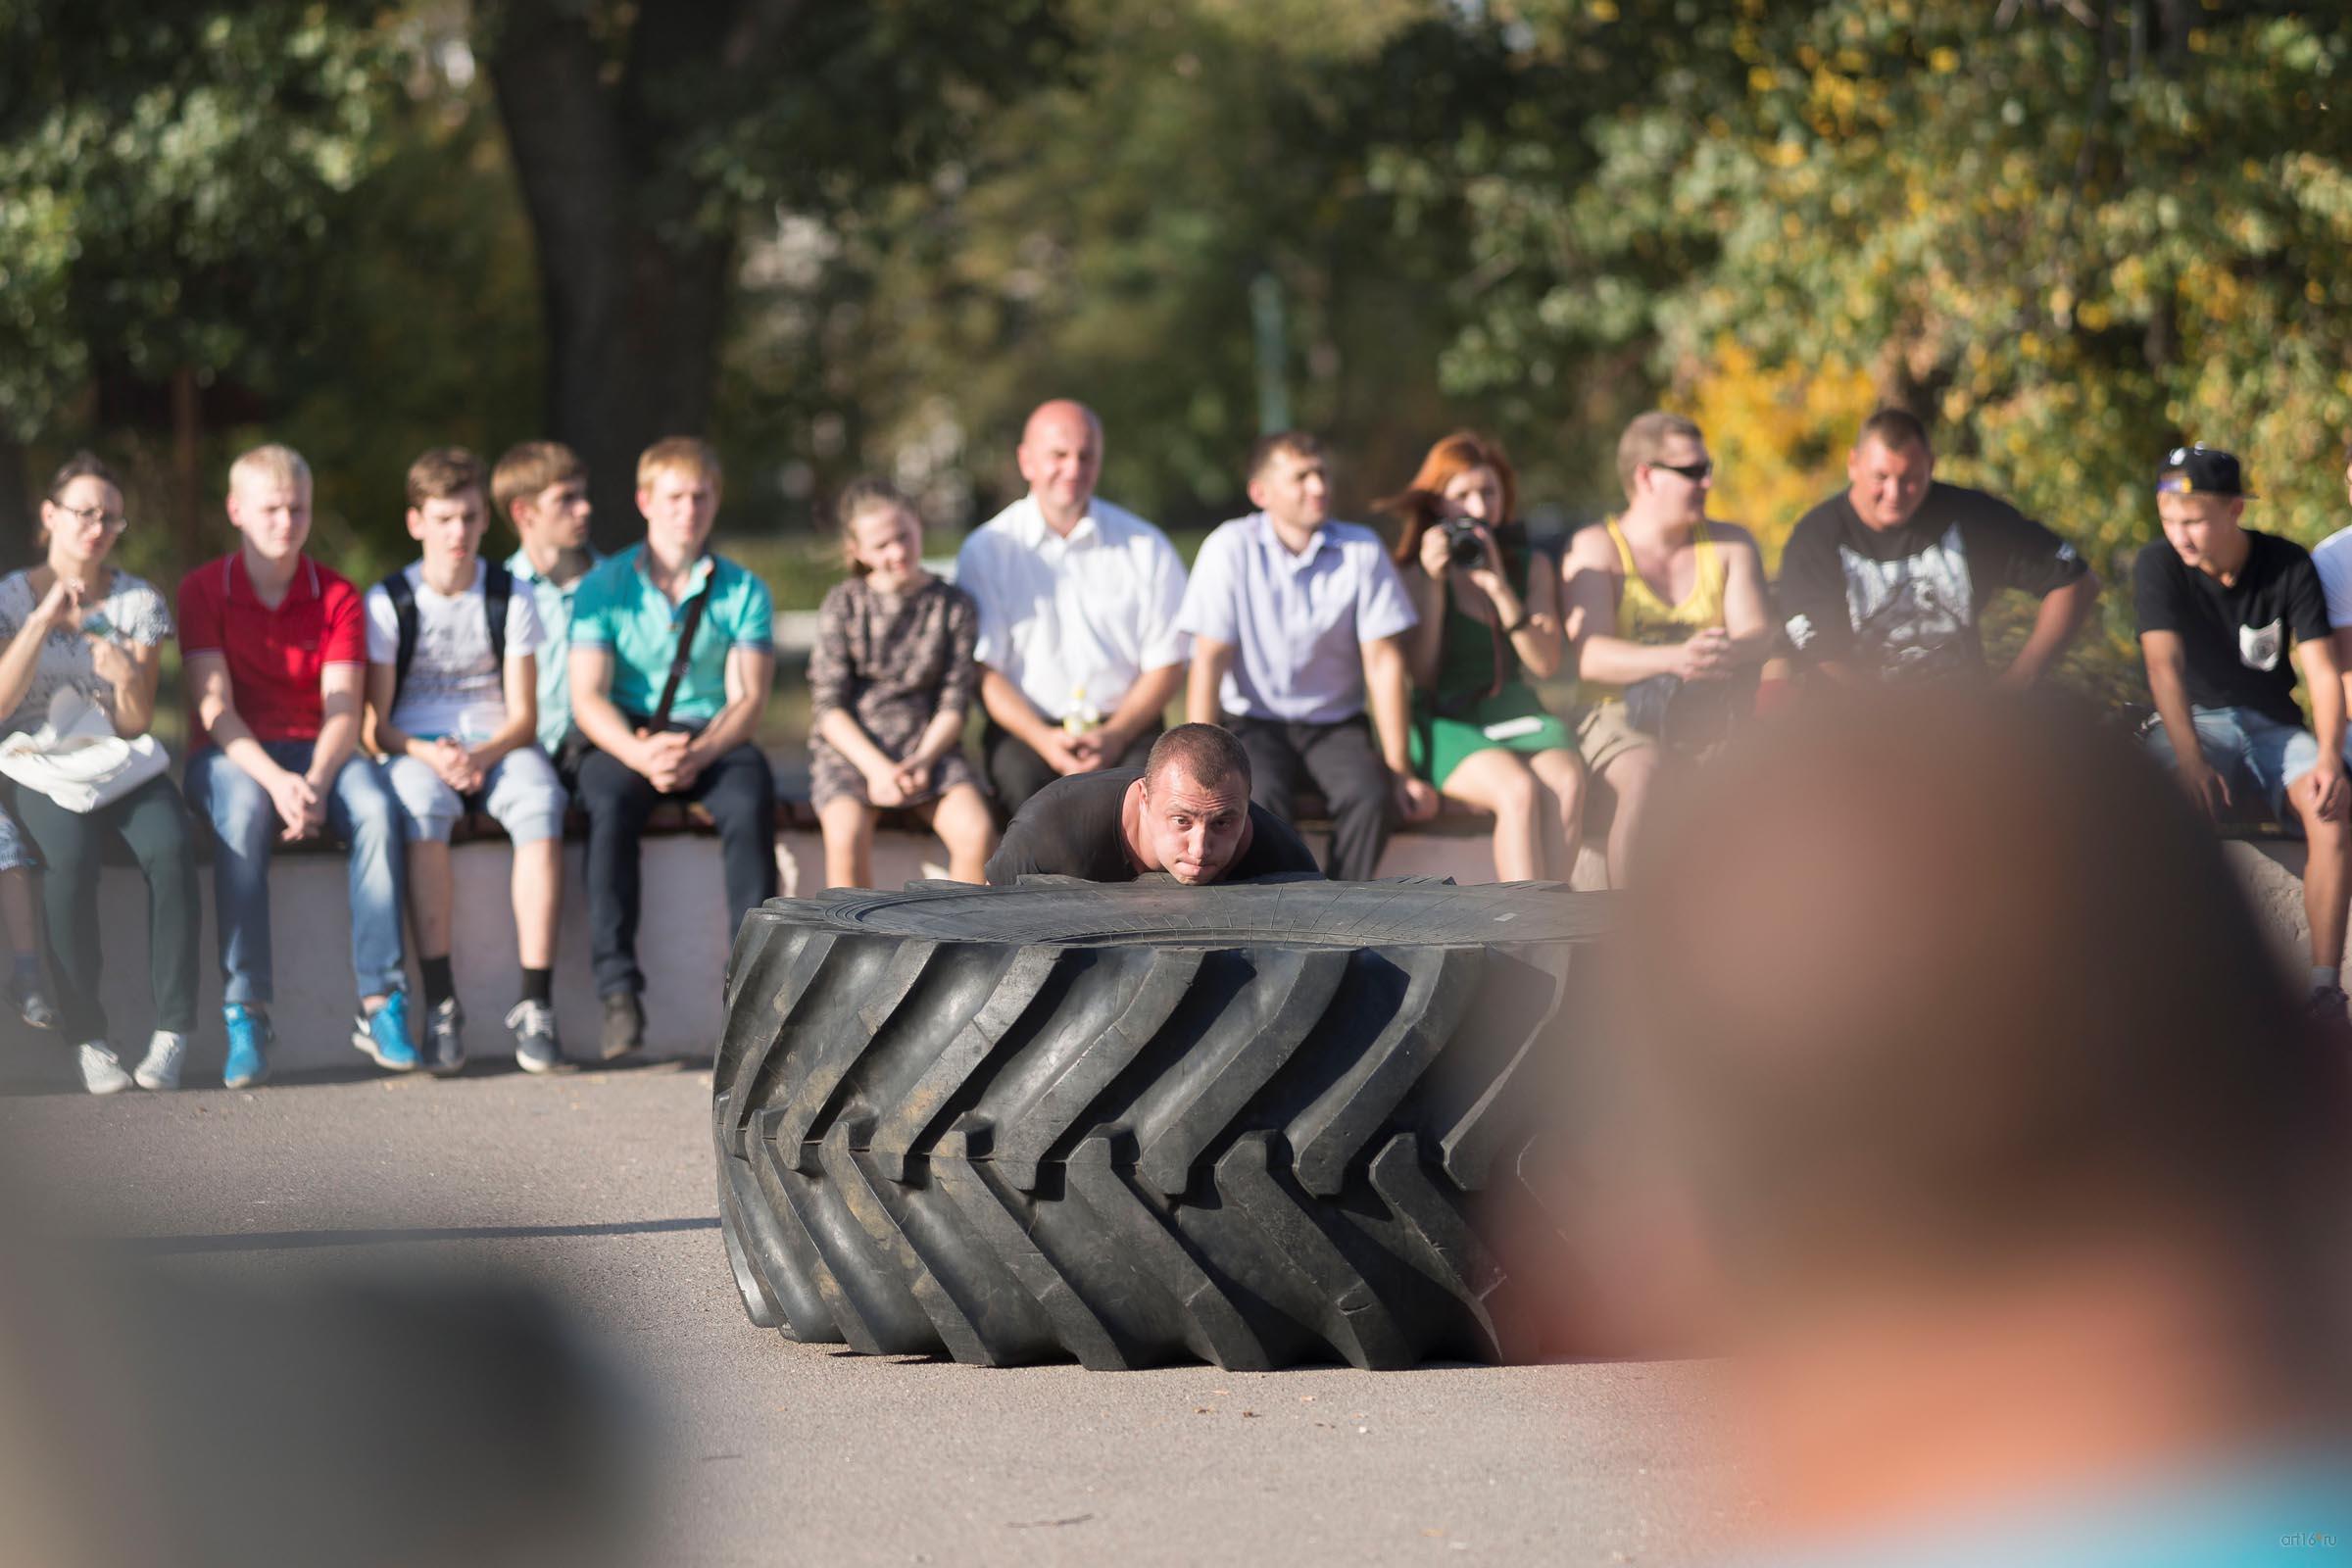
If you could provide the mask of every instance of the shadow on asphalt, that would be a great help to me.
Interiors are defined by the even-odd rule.
[[[146,1256],[199,1253],[258,1251],[419,1243],[607,1237],[718,1230],[719,1222],[715,1216],[634,1221],[532,1226],[470,1226],[432,1228],[337,1229],[130,1238],[105,1243],[107,1250]]]

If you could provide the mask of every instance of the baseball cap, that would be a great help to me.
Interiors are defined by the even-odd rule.
[[[2174,448],[2165,457],[2156,485],[2157,493],[2208,494],[2217,496],[2250,498],[2254,493],[2244,487],[2240,462],[2233,454],[2198,444]]]

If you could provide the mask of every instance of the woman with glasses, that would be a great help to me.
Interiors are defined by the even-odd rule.
[[[1499,444],[1463,430],[1435,444],[1406,490],[1377,505],[1403,519],[1394,555],[1420,620],[1408,637],[1408,658],[1415,689],[1410,754],[1414,768],[1444,796],[1494,814],[1494,857],[1498,880],[1570,880],[1580,845],[1585,776],[1571,736],[1529,682],[1558,674],[1565,655],[1556,569],[1528,544],[1524,525],[1515,520],[1516,477]]]
[[[72,810],[27,784],[10,784],[6,795],[47,866],[42,895],[58,975],[60,1023],[75,1044],[77,1068],[88,1092],[107,1095],[136,1084],[154,1090],[176,1088],[195,1013],[198,976],[198,897],[191,825],[182,797],[168,775],[158,774],[87,812]],[[172,633],[166,601],[151,584],[107,563],[125,523],[121,486],[103,464],[81,453],[59,468],[40,511],[45,561],[0,579],[0,733],[38,731],[59,696],[70,690],[105,711],[118,735],[131,739],[148,731],[157,701],[162,644]],[[110,838],[126,844],[147,881],[154,1029],[135,1071],[125,1071],[112,1045],[101,996],[98,891],[103,847]]]

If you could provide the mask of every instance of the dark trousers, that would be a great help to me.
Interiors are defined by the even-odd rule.
[[[774,791],[771,770],[763,754],[746,742],[717,758],[685,789],[665,798],[645,777],[602,750],[591,750],[581,759],[576,799],[589,818],[586,861],[594,973],[600,995],[644,989],[635,952],[641,901],[641,837],[652,810],[664,799],[700,803],[711,814],[720,840],[731,940],[747,912],[776,894]]]
[[[1041,755],[992,719],[985,722],[982,740],[983,764],[994,796],[1000,822],[1007,821],[1030,797],[1060,776]],[[1160,731],[1155,727],[1139,736],[1120,757],[1109,760],[1106,766],[1143,766]]]
[[[1367,716],[1361,715],[1330,724],[1227,716],[1224,721],[1251,759],[1252,802],[1288,821],[1295,820],[1296,792],[1302,773],[1323,797],[1335,826],[1325,871],[1334,880],[1365,880],[1373,877],[1394,822],[1393,777],[1381,755]]]
[[[59,988],[60,1029],[74,1043],[107,1039],[108,1022],[102,1000],[102,956],[98,912],[99,879],[106,841],[119,837],[130,850],[148,886],[150,980],[156,1029],[191,1034],[196,1026],[199,966],[200,919],[193,824],[182,795],[168,777],[159,776],[90,813],[72,812],[30,788],[14,790],[15,811],[46,861],[42,897]]]

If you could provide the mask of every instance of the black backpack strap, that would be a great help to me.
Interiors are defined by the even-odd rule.
[[[397,644],[394,703],[395,708],[412,664],[418,634],[418,613],[413,589],[404,568],[393,571],[378,584],[387,595],[395,612],[397,628]]]
[[[501,562],[485,560],[483,592],[489,643],[495,666],[503,680],[508,613],[513,587],[513,576]]]
[[[679,686],[690,663],[692,647],[715,572],[714,568],[710,578],[681,606],[676,648],[656,710],[651,717],[652,727],[658,730],[666,724]]]

